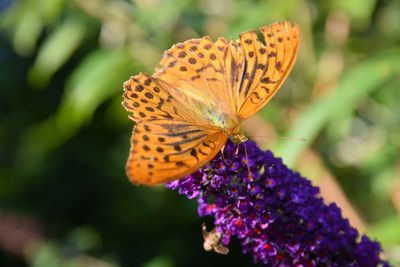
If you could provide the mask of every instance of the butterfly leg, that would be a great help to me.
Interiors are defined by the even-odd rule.
[[[247,150],[245,142],[243,142],[244,149],[246,161],[245,160],[246,164],[246,165],[248,172],[247,178],[251,181],[255,180],[254,179],[252,176],[248,161],[248,157]]]
[[[221,152],[221,157],[224,163],[227,163],[225,159],[224,151],[226,146],[226,142],[221,149],[220,154]]]

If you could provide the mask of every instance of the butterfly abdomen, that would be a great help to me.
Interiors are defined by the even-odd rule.
[[[201,116],[212,126],[223,131],[230,128],[236,127],[239,123],[239,119],[234,115],[230,115],[224,112],[218,107],[207,107],[203,106],[205,107],[201,107]]]
[[[239,143],[244,142],[248,140],[240,126],[240,119],[235,116],[229,115],[220,111],[218,108],[211,109],[207,108],[202,111],[202,115],[206,118],[211,125],[218,129],[228,137],[231,141],[235,143]]]

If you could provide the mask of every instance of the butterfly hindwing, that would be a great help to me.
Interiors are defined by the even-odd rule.
[[[131,150],[126,167],[127,175],[133,183],[152,185],[167,182],[184,176],[191,173],[208,162],[219,152],[226,141],[227,137],[221,133],[201,128],[199,126],[186,122],[174,120],[150,120],[145,122],[137,124],[134,129],[131,140]]]
[[[139,74],[124,83],[124,98],[123,105],[131,114],[131,118],[136,122],[131,139],[131,149],[126,168],[128,176],[132,182],[139,184],[154,184],[163,183],[190,173],[203,165],[214,157],[219,151],[226,141],[227,137],[199,117],[196,108],[189,109],[176,99],[177,92],[174,93],[175,88],[165,88],[166,84],[162,81],[144,74]]]

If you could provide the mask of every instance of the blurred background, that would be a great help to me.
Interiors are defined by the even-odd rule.
[[[287,19],[298,23],[302,31],[301,49],[295,68],[278,94],[259,114],[244,124],[248,135],[263,147],[271,149],[288,164],[320,186],[326,202],[336,201],[354,226],[382,244],[387,258],[396,266],[400,262],[400,2],[387,0],[337,0],[315,1],[293,0],[282,1],[186,0],[181,1],[163,0],[0,0],[0,266],[65,267],[128,267],[233,266],[253,266],[250,257],[241,254],[239,245],[233,241],[229,257],[203,251],[200,225],[204,220],[197,217],[196,203],[162,187],[150,188],[132,186],[123,172],[129,149],[129,140],[133,124],[121,106],[122,84],[130,76],[142,71],[152,74],[164,51],[174,43],[201,36],[236,38],[240,32]]]

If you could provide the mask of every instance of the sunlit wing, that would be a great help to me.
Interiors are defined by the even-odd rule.
[[[228,50],[229,44],[225,39],[221,38],[215,43],[208,37],[204,37],[200,39],[193,39],[175,45],[164,53],[164,57],[160,63],[162,67],[154,75],[154,77],[166,83],[165,87],[169,87],[169,91],[185,105],[190,108],[196,108],[199,104],[203,108],[209,108],[232,116],[236,115],[236,110],[229,78],[225,66],[225,60]],[[198,103],[193,103],[194,99]]]
[[[244,59],[241,79],[239,87],[235,91],[238,95],[233,97],[237,100],[238,110],[237,112],[240,119],[246,119],[255,113],[260,109],[273,97],[287,77],[294,64],[298,52],[300,39],[300,31],[297,25],[291,26],[289,22],[281,22],[260,28],[265,40],[265,46],[257,37],[257,33],[254,31],[247,32],[240,34],[240,53],[243,53]]]
[[[180,178],[195,171],[213,158],[221,150],[227,139],[225,135],[219,132],[212,132],[206,129],[202,129],[195,125],[181,121],[171,120],[150,120],[136,125],[132,133],[130,155],[127,162],[126,168],[127,174],[131,181],[138,184],[143,184],[152,185],[166,182]]]
[[[136,122],[131,139],[131,149],[126,168],[127,174],[131,181],[138,184],[145,184],[150,185],[163,183],[180,178],[194,171],[205,164],[215,156],[226,142],[226,136],[219,131],[200,119],[194,111],[186,108],[155,79],[144,74],[139,74],[124,83],[124,99],[123,104],[127,111],[132,113],[131,117]]]
[[[208,36],[200,39],[194,39],[174,45],[170,50],[166,51],[161,62],[162,68],[153,76],[161,79],[183,96],[177,96],[190,107],[197,106],[185,99],[189,95],[204,105],[230,115],[237,116],[242,120],[248,118],[264,106],[280,88],[294,64],[298,52],[300,37],[300,32],[297,25],[293,26],[287,21],[260,28],[266,44],[259,40],[256,31],[243,32],[240,36],[238,43],[220,38],[214,43]]]
[[[195,109],[186,109],[180,102],[176,100],[174,96],[168,91],[155,79],[146,74],[141,73],[134,76],[124,83],[123,105],[127,111],[131,113],[131,118],[136,122],[140,122],[148,120],[161,119],[170,119],[196,122],[201,125],[202,124],[195,112]]]

